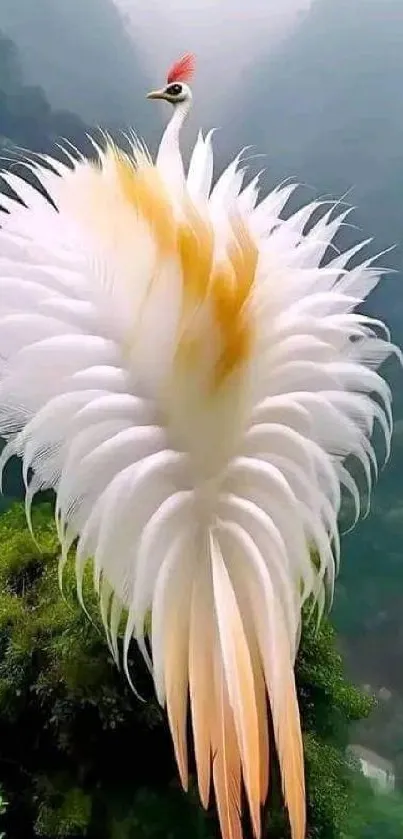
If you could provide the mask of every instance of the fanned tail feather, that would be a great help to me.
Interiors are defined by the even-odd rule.
[[[223,839],[242,839],[241,810],[241,761],[236,736],[234,720],[224,676],[222,661],[217,654],[214,671],[214,698],[215,708],[213,736],[213,775],[217,806],[221,830]]]
[[[223,664],[226,686],[233,715],[238,748],[241,760],[243,776],[255,837],[260,836],[260,778],[259,731],[254,679],[250,655],[239,609],[217,536],[210,534],[210,545],[214,599],[220,650],[220,659]]]

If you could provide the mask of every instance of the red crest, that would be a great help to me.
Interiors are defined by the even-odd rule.
[[[187,53],[183,57],[173,64],[168,73],[167,78],[167,83],[170,84],[176,82],[187,82],[191,80],[195,71],[195,55]]]

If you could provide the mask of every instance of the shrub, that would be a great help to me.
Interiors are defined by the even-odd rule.
[[[92,623],[76,602],[73,569],[67,566],[64,597],[59,593],[57,567],[58,545],[50,503],[36,506],[33,516],[36,545],[27,529],[23,505],[15,504],[0,517],[0,779],[10,803],[3,819],[7,836],[22,839],[68,837],[95,839],[213,839],[217,834],[216,817],[201,810],[194,787],[187,796],[180,789],[165,717],[154,698],[151,680],[133,643],[130,663],[138,689],[148,702],[137,701],[110,657],[100,622],[90,579],[85,580],[86,603],[94,619]],[[352,771],[345,757],[349,722],[367,715],[372,703],[345,682],[332,628],[324,621],[317,636],[311,623],[306,622],[297,667],[297,678],[305,741],[309,808],[309,839],[341,839],[341,830],[349,807]],[[267,817],[267,838],[276,839],[287,837],[287,822],[276,785]]]

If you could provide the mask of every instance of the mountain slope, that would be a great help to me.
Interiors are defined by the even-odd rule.
[[[0,0],[0,27],[15,43],[19,51],[24,76],[32,84],[38,84],[43,87],[52,105],[60,109],[68,109],[76,112],[90,124],[112,124],[124,128],[131,124],[142,135],[148,136],[158,124],[158,113],[143,100],[148,85],[135,49],[117,9],[111,0]]]
[[[401,81],[403,74],[403,6],[401,0],[313,0],[311,8],[281,52],[253,68],[238,91],[237,112],[226,135],[235,137],[237,146],[253,142],[257,151],[267,153],[271,174],[275,179],[294,176],[320,193],[340,197],[348,192],[347,200],[359,208],[353,219],[367,233],[374,235],[376,248],[400,245],[395,253],[388,254],[387,264],[400,269],[403,265],[403,252],[400,246],[403,234],[403,109],[401,105]],[[403,323],[403,296],[395,282],[388,284],[388,300],[380,293],[393,321],[399,325]]]

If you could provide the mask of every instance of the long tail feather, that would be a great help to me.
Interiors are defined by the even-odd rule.
[[[200,567],[194,580],[191,607],[189,646],[189,689],[198,783],[201,802],[206,809],[209,803],[211,776],[211,758],[212,736],[215,702],[211,681],[214,670],[213,642],[214,638],[214,613],[210,569],[206,563],[200,563]]]
[[[215,677],[215,723],[213,731],[213,778],[220,824],[223,839],[242,839],[241,812],[241,763],[238,746],[233,715],[229,700],[222,663],[220,656],[216,654],[214,671]]]
[[[234,593],[217,538],[210,534],[210,544],[214,597],[218,628],[221,656],[229,698],[233,714],[239,751],[242,763],[243,775],[255,835],[260,836],[260,777],[259,734],[254,681],[250,656],[241,617]]]

